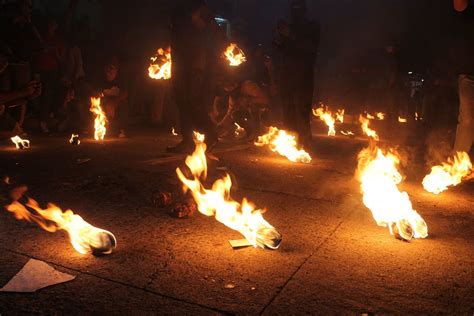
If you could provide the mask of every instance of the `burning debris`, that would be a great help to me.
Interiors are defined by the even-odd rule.
[[[80,142],[79,135],[77,134],[72,134],[70,139],[69,142],[73,145],[78,145],[82,142]]]
[[[169,49],[165,50],[159,47],[155,56],[150,58],[151,63],[148,68],[148,74],[150,78],[158,80],[167,80],[171,78],[171,65],[172,67],[171,50]]]
[[[95,227],[86,222],[82,217],[74,213],[70,210],[63,211],[55,205],[50,203],[46,209],[42,209],[36,201],[28,197],[22,197],[27,190],[27,187],[21,187],[12,191],[11,195],[14,201],[5,207],[7,211],[12,212],[18,221],[23,219],[28,221],[37,223],[40,227],[49,232],[55,232],[59,230],[63,230],[67,232],[70,238],[70,242],[76,251],[82,254],[86,254],[91,253],[95,255],[111,254],[117,243],[115,237],[111,232]]]
[[[235,126],[234,135],[237,138],[241,138],[245,137],[246,133],[246,130],[237,123],[235,121],[234,126]]]
[[[469,155],[465,152],[457,152],[452,158],[448,158],[447,162],[444,162],[440,165],[432,167],[431,172],[423,180],[423,186],[425,190],[431,193],[438,194],[446,190],[451,186],[455,186],[459,184],[470,174],[474,171]]]
[[[414,210],[408,195],[406,192],[400,192],[397,186],[402,180],[402,176],[397,169],[399,162],[398,156],[392,152],[384,153],[381,149],[376,146],[372,146],[359,152],[358,161],[357,177],[361,184],[364,205],[370,209],[375,220],[379,226],[388,227],[391,234],[401,239],[408,241],[414,238],[423,238],[427,237],[428,233],[427,225],[420,215]]]
[[[194,198],[199,212],[207,216],[214,216],[217,220],[230,228],[240,232],[254,247],[277,249],[281,243],[282,237],[280,233],[264,219],[262,215],[264,211],[259,209],[255,209],[254,205],[244,198],[241,204],[231,199],[230,192],[232,184],[230,176],[227,174],[222,178],[215,181],[211,189],[206,189],[201,181],[207,177],[206,145],[201,134],[195,133],[196,137],[195,143],[196,147],[194,153],[186,158],[186,164],[192,174],[192,178],[186,177],[179,167],[175,170],[183,185],[185,191],[189,190]]]
[[[11,141],[15,144],[16,148],[21,150],[26,149],[30,147],[30,141],[22,138],[18,136],[16,136],[11,138]]]
[[[321,121],[325,122],[325,123],[328,127],[328,136],[334,136],[336,135],[335,126],[336,121],[338,121],[342,123],[344,122],[344,116],[345,110],[343,109],[339,109],[333,116],[332,112],[327,109],[327,107],[322,106],[316,109],[313,109],[313,114],[317,117],[319,117]]]
[[[378,141],[379,139],[379,137],[375,130],[371,129],[369,126],[370,122],[368,118],[367,118],[362,115],[360,115],[359,120],[363,133],[373,140]]]
[[[356,135],[351,131],[341,131],[340,133],[345,136],[347,136],[352,137]]]
[[[94,135],[94,139],[97,141],[101,141],[104,139],[106,132],[106,127],[107,119],[105,113],[102,108],[101,105],[101,99],[99,98],[92,97],[91,100],[91,104],[90,111],[96,115],[94,122],[94,126],[95,130]]]
[[[169,192],[159,191],[152,193],[152,202],[154,206],[162,208],[163,207],[170,205],[172,201],[172,194]]]
[[[398,122],[403,123],[407,123],[407,119],[400,116],[398,118]]]
[[[197,206],[194,200],[189,200],[185,202],[180,202],[176,203],[172,209],[170,210],[170,214],[172,217],[179,218],[188,218],[194,216],[194,215],[197,211]]]
[[[260,147],[268,145],[273,152],[276,152],[285,157],[289,160],[293,162],[310,163],[312,159],[308,153],[302,149],[297,149],[297,144],[296,137],[290,134],[284,130],[280,130],[275,127],[270,127],[268,133],[259,137],[255,143],[255,145]]]
[[[230,43],[228,47],[226,49],[224,53],[224,57],[226,58],[229,63],[230,66],[235,67],[240,65],[245,62],[246,62],[246,58],[244,52],[234,43]]]

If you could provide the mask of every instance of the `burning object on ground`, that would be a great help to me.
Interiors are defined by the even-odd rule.
[[[170,79],[172,74],[171,71],[172,64],[171,53],[170,49],[165,50],[160,47],[157,51],[156,55],[150,58],[151,63],[148,68],[148,74],[150,78],[158,80],[166,80]]]
[[[375,220],[379,226],[388,227],[392,235],[402,240],[409,241],[413,238],[424,238],[428,236],[428,230],[426,222],[423,219],[413,208],[409,197],[406,192],[400,192],[397,185],[402,181],[402,177],[397,168],[399,162],[399,158],[395,153],[391,152],[384,153],[381,149],[374,145],[364,149],[359,153],[358,162],[357,177],[360,183],[363,196],[363,202],[366,207],[370,209]]]
[[[172,201],[172,194],[169,192],[159,191],[152,193],[152,202],[154,206],[159,207],[164,207],[170,205]]]
[[[240,65],[245,62],[246,62],[246,58],[244,52],[238,47],[236,43],[230,43],[224,52],[224,56],[227,60],[230,66],[235,67]]]
[[[375,130],[371,129],[369,126],[370,122],[368,118],[367,118],[362,115],[360,115],[359,118],[359,122],[360,122],[363,133],[373,140],[378,141],[379,139],[379,137]]]
[[[15,136],[11,138],[11,141],[15,144],[16,148],[21,150],[26,149],[30,147],[30,141],[22,138],[18,136]]]
[[[310,163],[312,159],[310,155],[306,151],[302,149],[297,149],[297,145],[296,136],[292,135],[284,130],[281,130],[275,127],[270,127],[267,133],[259,137],[255,143],[255,145],[260,147],[268,145],[272,152],[276,152],[281,155],[285,157],[289,160],[293,162]]]
[[[78,145],[82,142],[80,142],[79,135],[77,134],[72,134],[70,139],[69,142],[73,145]]]
[[[313,109],[313,114],[326,124],[328,127],[328,136],[334,136],[336,135],[335,126],[336,121],[338,121],[342,123],[344,122],[344,116],[345,110],[343,109],[339,109],[333,116],[333,113],[327,109],[327,107],[322,106],[316,109]]]
[[[245,197],[241,203],[234,201],[231,197],[230,193],[232,184],[230,176],[227,174],[223,177],[215,181],[210,190],[206,189],[202,182],[207,176],[206,145],[203,141],[203,136],[200,140],[196,139],[195,142],[196,147],[194,153],[186,158],[185,162],[193,177],[188,178],[179,167],[175,170],[183,185],[183,189],[191,193],[197,205],[199,212],[207,216],[215,216],[216,220],[222,223],[228,227],[239,232],[255,247],[277,249],[281,243],[282,237],[278,231],[263,218],[263,210],[257,209]]]
[[[422,184],[425,190],[431,193],[438,194],[448,189],[449,187],[458,185],[469,175],[474,171],[472,163],[469,156],[466,152],[457,152],[453,157],[439,165],[432,167],[431,173],[424,177]]]
[[[197,206],[194,200],[188,200],[184,202],[177,202],[174,206],[170,211],[170,215],[173,217],[178,218],[188,218],[194,216],[194,215],[197,211]]]
[[[27,189],[26,187],[21,187],[12,191],[11,195],[14,201],[9,205],[5,206],[6,210],[12,213],[19,220],[26,220],[35,223],[48,232],[55,232],[59,230],[63,230],[67,232],[69,236],[71,244],[78,253],[85,254],[91,253],[95,255],[103,255],[112,253],[117,244],[115,237],[111,232],[95,227],[88,223],[80,216],[74,213],[70,210],[63,211],[57,206],[50,203],[46,209],[41,208],[36,200],[23,196]]]
[[[94,139],[97,141],[101,141],[104,139],[106,132],[106,126],[107,120],[106,115],[101,106],[101,98],[97,97],[92,97],[91,100],[91,104],[90,111],[96,115],[94,122]]]

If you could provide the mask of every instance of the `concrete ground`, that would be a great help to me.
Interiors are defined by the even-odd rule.
[[[238,200],[245,196],[258,206],[266,208],[265,218],[283,234],[283,243],[277,251],[248,248],[233,251],[227,240],[242,237],[212,218],[198,214],[186,220],[169,217],[167,210],[153,206],[150,195],[157,190],[172,191],[174,200],[182,199],[181,186],[175,174],[176,166],[183,166],[183,156],[165,154],[165,147],[178,141],[176,137],[145,130],[131,135],[129,139],[108,139],[102,144],[85,138],[80,146],[69,145],[66,136],[31,136],[32,148],[24,151],[14,150],[8,142],[0,143],[0,176],[8,175],[15,183],[29,185],[29,195],[42,203],[53,202],[65,209],[70,208],[92,224],[115,233],[119,245],[112,255],[100,257],[77,254],[64,232],[48,233],[32,223],[17,220],[7,211],[0,211],[0,287],[7,283],[30,258],[43,260],[57,269],[78,276],[73,281],[44,289],[32,294],[0,293],[0,314],[61,313],[77,313],[242,314],[434,314],[472,315],[474,311],[474,182],[464,183],[438,196],[423,191],[421,180],[426,170],[421,163],[408,163],[402,173],[408,176],[401,188],[409,193],[415,209],[423,216],[429,227],[428,238],[407,243],[390,236],[388,229],[376,225],[369,210],[363,205],[358,183],[354,178],[357,154],[367,143],[362,139],[315,137],[313,162],[308,165],[291,163],[266,149],[244,144],[220,144],[216,153],[221,162],[210,166],[211,178],[221,174],[224,166],[235,181],[233,195]]]

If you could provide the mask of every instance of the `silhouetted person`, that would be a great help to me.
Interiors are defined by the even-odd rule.
[[[193,141],[193,130],[204,134],[209,149],[218,141],[216,131],[209,115],[211,111],[214,94],[213,86],[214,76],[214,68],[218,61],[217,35],[215,31],[215,22],[204,0],[192,0],[177,9],[173,18],[171,50],[172,58],[172,83],[179,114],[182,142],[175,147],[167,148],[171,152],[189,152],[194,148]]]
[[[283,110],[283,121],[286,128],[297,133],[301,142],[305,147],[309,147],[311,142],[311,128],[310,124],[314,83],[314,67],[318,50],[320,29],[318,22],[310,21],[306,16],[306,4],[305,0],[291,0],[291,20],[290,25],[283,21],[278,22],[276,35],[274,39],[274,46],[278,49],[282,56],[280,88]]]
[[[453,0],[454,7],[459,13],[456,35],[459,41],[457,61],[459,65],[458,71],[459,75],[458,79],[460,104],[459,109],[459,116],[454,150],[459,151],[469,152],[472,146],[474,139],[474,48],[474,7],[470,5],[468,0]]]

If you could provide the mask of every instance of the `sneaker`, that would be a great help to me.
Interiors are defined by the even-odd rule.
[[[43,121],[40,121],[40,128],[41,132],[45,133],[49,133],[49,129],[47,123]]]

